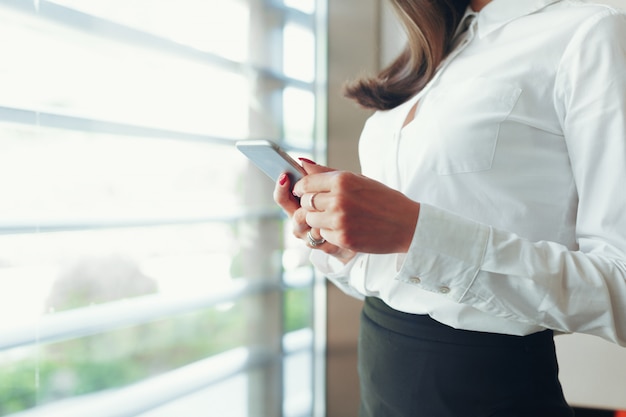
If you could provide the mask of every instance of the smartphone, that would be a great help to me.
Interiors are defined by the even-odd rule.
[[[292,186],[306,174],[303,168],[290,156],[281,148],[276,144],[268,140],[244,140],[236,142],[236,147],[254,163],[257,167],[271,178],[275,183],[282,174],[286,173],[290,178]]]

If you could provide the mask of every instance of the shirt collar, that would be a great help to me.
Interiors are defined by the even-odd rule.
[[[473,14],[477,15],[478,35],[481,38],[498,29],[510,22],[518,18],[531,14],[561,0],[493,0],[477,13],[472,11],[469,6],[465,15]]]

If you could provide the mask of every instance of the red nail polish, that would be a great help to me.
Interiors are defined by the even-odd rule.
[[[300,161],[315,165],[318,165],[313,161],[312,161],[309,159],[301,157],[302,158],[298,158]]]
[[[279,178],[279,183],[282,187],[286,183],[288,178],[287,174],[283,173]]]

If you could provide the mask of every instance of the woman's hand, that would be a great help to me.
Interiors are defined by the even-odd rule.
[[[296,224],[303,229],[310,226],[326,241],[329,247],[358,252],[382,254],[387,253],[403,253],[408,251],[418,219],[420,204],[411,200],[403,194],[369,178],[349,172],[331,170],[305,160],[302,165],[309,174],[295,184],[293,194],[301,198],[301,206],[294,211],[297,201],[294,197],[290,205]]]
[[[319,228],[312,228],[306,221],[308,211],[300,205],[299,199],[292,194],[290,180],[287,175],[282,175],[276,184],[274,192],[274,199],[283,209],[292,220],[293,226],[293,234],[298,238],[302,239],[310,246],[323,251],[335,257],[342,262],[346,263],[355,256],[355,252],[333,244],[327,241],[312,246],[307,235],[309,233],[314,240],[323,240]],[[317,174],[325,172],[331,172],[332,169],[311,163],[303,163],[303,165],[309,165],[304,167],[308,174]]]

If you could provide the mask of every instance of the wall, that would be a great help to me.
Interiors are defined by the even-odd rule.
[[[626,410],[626,348],[615,345],[594,336],[576,334],[574,335],[562,335],[555,338],[560,368],[560,377],[567,400],[571,405],[592,408],[619,410]]]
[[[379,0],[329,0],[329,31],[328,142],[328,166],[355,172],[360,172],[357,151],[358,140],[363,124],[370,113],[360,108],[342,96],[341,87],[345,81],[353,78],[364,71],[376,71],[378,67],[379,22]],[[356,350],[361,302],[344,294],[333,285],[328,285],[327,294],[328,313],[327,336],[327,417],[354,417],[358,415],[359,394],[356,367]]]

